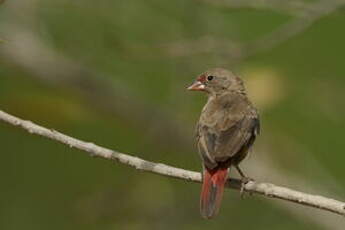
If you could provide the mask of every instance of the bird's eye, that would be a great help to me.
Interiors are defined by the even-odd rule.
[[[207,79],[208,81],[212,81],[214,77],[215,76],[208,76]]]

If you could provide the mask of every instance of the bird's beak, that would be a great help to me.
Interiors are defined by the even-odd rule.
[[[187,90],[194,91],[204,91],[205,89],[205,84],[203,84],[203,83],[199,81],[195,81],[192,85],[187,88]]]

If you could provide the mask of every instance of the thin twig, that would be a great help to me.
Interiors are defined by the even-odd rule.
[[[262,37],[246,43],[233,41],[228,39],[219,39],[219,38],[206,35],[194,40],[187,40],[160,45],[168,55],[174,57],[182,57],[205,53],[215,53],[221,57],[220,61],[225,59],[227,63],[231,62],[232,64],[241,62],[245,59],[264,51],[270,50],[275,47],[302,33],[312,26],[316,22],[323,17],[335,11],[345,4],[345,2],[341,0],[322,0],[315,3],[311,3],[306,7],[303,8],[303,13],[299,12],[298,16],[281,25],[270,33],[266,34]],[[216,1],[210,0],[202,0],[202,1],[214,4],[220,4],[233,7],[246,6],[251,7],[263,4],[273,7],[274,6],[269,4],[274,1],[262,1],[261,4],[252,0],[244,1],[228,1],[220,0]],[[283,3],[276,3],[279,7],[283,7],[287,1]]]
[[[150,131],[151,141],[158,143],[164,143],[165,147],[183,148],[192,151],[192,135],[188,135],[186,130],[191,130],[190,124],[181,123],[181,120],[177,119],[170,107],[166,109],[161,108],[157,109],[154,105],[141,97],[120,82],[114,86],[112,82],[105,81],[109,77],[104,77],[88,67],[81,65],[76,61],[60,54],[50,44],[38,37],[31,31],[21,28],[14,29],[12,25],[11,30],[7,30],[7,36],[11,38],[9,43],[0,51],[0,55],[10,60],[28,71],[32,71],[32,77],[54,87],[61,87],[70,89],[82,96],[88,103],[92,104],[92,108],[106,113],[114,115],[131,122],[127,124],[134,126],[138,130],[146,130],[150,126]],[[318,225],[323,229],[334,229],[342,230],[338,215],[329,215],[329,212],[320,212],[316,209],[306,212],[301,209],[296,209],[291,202],[274,202],[279,205],[298,218],[305,220],[309,220]],[[292,184],[299,188],[307,182],[300,178],[291,179],[292,176],[274,168],[268,159],[263,158],[261,153],[260,161],[251,165],[250,170],[255,171],[259,168],[262,175],[263,169],[272,181],[283,181],[288,184]],[[325,195],[334,196],[324,189],[328,186],[320,188],[310,181],[308,181],[308,187],[315,187],[311,191],[316,191]],[[324,177],[323,181],[332,182],[334,178]],[[32,53],[41,54],[36,56],[36,62],[32,58]],[[161,127],[164,127],[165,135],[161,135]],[[232,48],[236,48],[235,43]],[[58,70],[64,70],[62,73]],[[316,168],[319,171],[321,167]]]
[[[157,110],[151,103],[142,100],[142,96],[128,87],[118,78],[108,76],[80,63],[76,60],[64,55],[59,52],[48,42],[39,37],[35,32],[19,26],[10,25],[4,26],[8,38],[11,42],[0,48],[0,59],[8,60],[23,69],[31,73],[30,77],[38,80],[49,86],[66,88],[78,93],[83,98],[85,103],[89,104],[93,108],[99,111],[130,121],[130,125],[137,128],[146,129],[151,128],[150,131],[154,134],[155,138],[159,138],[160,142],[165,144],[178,146],[182,145],[186,146],[191,139],[185,138],[180,125],[171,117],[170,113],[161,109]],[[164,125],[167,135],[177,137],[172,141],[161,137],[160,133],[153,127],[162,127]],[[36,54],[33,59],[32,54]],[[157,117],[161,119],[153,119]]]
[[[297,16],[300,16],[314,10],[313,8],[314,2],[305,1],[301,0],[291,0],[287,1],[283,0],[197,0],[216,6],[221,7],[225,7],[231,9],[266,9]]]
[[[83,151],[87,152],[92,156],[116,161],[130,166],[140,170],[174,178],[195,182],[201,182],[201,177],[200,173],[195,172],[173,167],[168,165],[147,161],[139,158],[101,147],[89,142],[85,142],[50,129],[37,125],[30,121],[23,120],[2,111],[0,111],[0,120],[15,126],[18,126],[24,129],[30,133],[45,137]],[[278,186],[268,183],[260,183],[251,181],[246,184],[244,189],[248,192],[260,194],[267,197],[276,198],[328,211],[345,216],[345,203],[343,202],[321,196],[308,194],[300,192],[287,188]],[[230,179],[228,182],[228,187],[236,189],[240,189],[241,185],[241,181],[237,179]]]

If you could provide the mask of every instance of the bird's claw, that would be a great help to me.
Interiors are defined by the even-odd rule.
[[[243,177],[241,178],[241,182],[240,195],[243,200],[245,196],[245,186],[248,182],[253,181],[254,181],[254,179],[247,177]],[[251,195],[252,195],[252,193],[248,193]]]

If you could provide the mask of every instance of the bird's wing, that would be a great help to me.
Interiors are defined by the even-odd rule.
[[[259,119],[256,110],[245,101],[237,100],[236,105],[229,106],[228,108],[220,107],[216,113],[218,114],[214,117],[210,116],[200,120],[197,130],[198,136],[198,144],[200,153],[207,167],[213,168],[213,167],[217,166],[217,162],[221,162],[226,161],[240,152],[243,147],[250,147],[259,131]]]
[[[234,156],[240,152],[244,148],[249,149],[253,143],[255,139],[259,125],[259,119],[251,114],[244,114],[240,119],[233,122],[225,129],[219,132],[218,132],[215,149],[214,156],[217,161],[225,161],[229,158]]]

